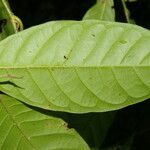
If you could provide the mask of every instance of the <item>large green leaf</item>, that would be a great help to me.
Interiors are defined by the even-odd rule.
[[[98,20],[111,21],[115,21],[115,16],[114,5],[113,0],[97,0],[97,3],[89,9],[86,13],[83,18],[85,20],[94,19]]]
[[[89,150],[88,146],[87,145],[74,129],[69,129],[66,124],[63,120],[42,114],[34,110],[29,108],[20,102],[10,97],[4,95],[0,95],[0,149],[3,150],[10,150],[8,149],[15,150],[61,150]]]
[[[94,21],[59,21],[47,23],[24,31],[9,37],[0,43],[0,90],[20,100],[29,104],[47,109],[71,112],[98,112],[113,110],[121,108],[144,100],[150,98],[150,32],[147,30],[140,27],[128,24],[115,23],[111,22],[102,22],[92,20]]]

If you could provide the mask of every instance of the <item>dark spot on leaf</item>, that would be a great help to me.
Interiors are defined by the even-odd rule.
[[[50,127],[51,125],[50,121],[48,119],[45,123],[46,128],[47,127]]]
[[[114,6],[111,6],[112,9],[114,9]]]
[[[68,59],[64,54],[64,59],[68,60]]]
[[[92,34],[93,37],[95,37],[95,34]]]
[[[69,129],[68,123],[65,122],[63,125],[66,129]]]

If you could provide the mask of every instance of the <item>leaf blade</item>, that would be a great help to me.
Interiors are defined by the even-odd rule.
[[[114,4],[113,0],[108,0],[110,1],[104,0],[98,0],[95,5],[90,8],[86,13],[83,18],[83,20],[87,20],[91,19],[107,21],[115,21],[115,17]]]
[[[1,78],[0,90],[29,104],[47,109],[80,113],[101,111],[100,112],[117,109],[142,101],[149,98],[149,82],[150,62],[149,60],[150,44],[149,45],[150,37],[149,31],[136,26],[117,23],[94,21],[82,21],[78,22],[70,21],[65,21],[61,22],[52,22],[36,27],[35,27],[16,35],[9,38],[2,42],[0,46],[0,66],[1,70],[0,74]],[[9,80],[9,84],[4,82]],[[10,46],[15,43],[14,47]]]
[[[52,150],[59,149],[68,149],[85,150],[89,149],[87,145],[83,140],[76,132],[75,130],[71,129],[68,128],[66,123],[62,120],[57,118],[45,115],[30,108],[29,108],[20,102],[12,98],[7,96],[1,95],[0,104],[0,113],[1,111],[0,119],[1,117],[0,124],[0,129],[1,133],[0,140],[0,148],[3,149],[10,149],[10,146],[12,150],[21,149],[38,149],[42,150],[48,149]]]

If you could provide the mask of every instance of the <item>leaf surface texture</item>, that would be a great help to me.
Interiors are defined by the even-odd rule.
[[[0,43],[0,90],[28,104],[52,110],[82,113],[87,112],[100,112],[118,109],[144,100],[150,98],[150,32],[147,30],[137,26],[133,25],[119,23],[107,22],[92,20],[94,21],[89,20],[85,21],[55,21],[31,28],[10,37]]]
[[[3,150],[9,150],[7,149],[16,150],[70,150],[89,150],[89,147],[87,145],[84,141],[74,129],[70,129],[67,127],[67,123],[60,119],[46,115],[43,114],[30,108],[29,108],[20,102],[13,98],[4,95],[0,95],[0,149]]]

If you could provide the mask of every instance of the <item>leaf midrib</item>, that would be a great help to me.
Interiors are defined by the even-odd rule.
[[[113,65],[115,66],[109,65],[111,66],[107,65],[103,65],[99,66],[25,66],[11,67],[0,67],[0,69],[37,69],[52,68],[56,68],[61,69],[65,68],[63,69],[68,68],[74,68],[72,69],[81,68],[135,68],[135,67],[139,68],[150,67],[150,65],[121,65],[123,66],[119,65],[121,66],[117,65]]]

